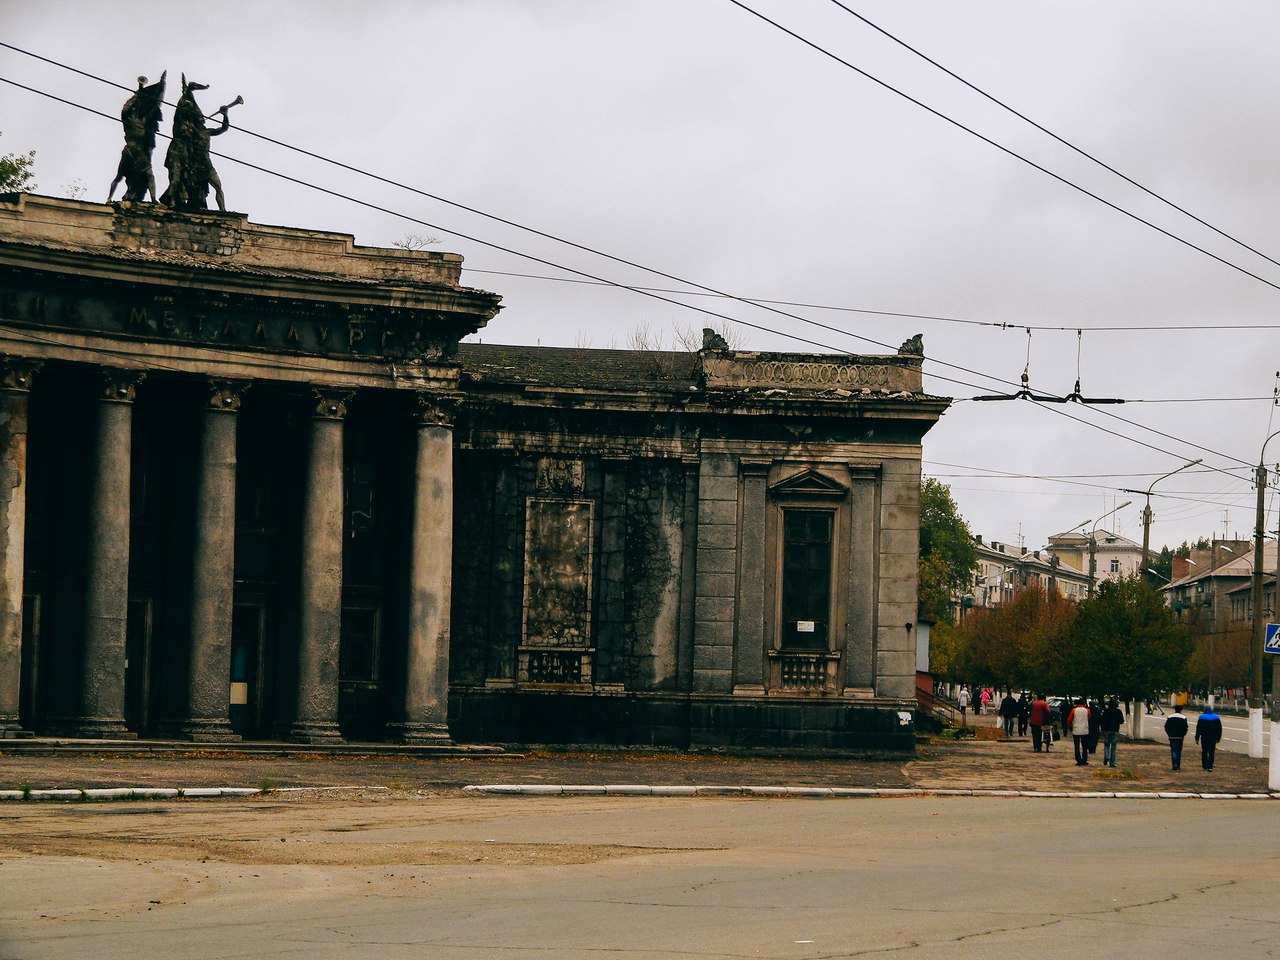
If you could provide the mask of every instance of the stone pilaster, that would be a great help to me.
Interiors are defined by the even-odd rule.
[[[192,555],[187,714],[178,731],[179,736],[199,742],[240,740],[229,724],[229,688],[234,577],[237,412],[247,383],[217,380],[210,383],[210,397],[204,409]]]
[[[738,597],[734,693],[752,695],[763,694],[765,687],[764,651],[773,639],[765,637],[765,587],[767,575],[773,565],[766,553],[767,483],[770,462],[744,461],[740,463],[741,481],[741,542],[738,560],[737,590],[732,575],[703,573],[707,583],[701,592],[712,595],[718,592],[726,597]]]
[[[26,502],[28,395],[33,378],[41,365],[41,361],[5,356],[0,358],[0,575],[4,576],[0,590],[0,738],[30,737],[32,732],[22,729],[19,715],[20,707]]]
[[[447,723],[453,530],[453,435],[450,406],[443,400],[422,394],[419,399],[413,502],[413,509],[403,710],[400,720],[388,725],[389,735],[404,743],[449,743]]]
[[[343,422],[352,392],[316,389],[306,481],[301,550],[299,637],[295,716],[286,736],[295,742],[316,743],[341,742],[338,726],[339,660],[341,632],[343,564]]]
[[[736,614],[734,593],[724,589],[720,577],[726,575],[731,582],[738,570],[738,462],[729,455],[707,453],[702,457],[698,487],[697,552],[694,611],[693,693],[730,693],[733,685],[733,646]]]
[[[130,540],[130,513],[132,406],[138,384],[146,377],[144,372],[108,369],[104,371],[104,388],[98,408],[98,425],[88,517],[84,637],[79,708],[76,716],[70,719],[69,732],[82,737],[137,737],[127,730],[124,719]]]

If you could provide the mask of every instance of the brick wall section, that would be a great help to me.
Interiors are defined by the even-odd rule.
[[[717,454],[704,454],[700,469],[697,534],[697,572],[695,577],[693,684],[694,692],[730,692],[733,680],[733,652],[735,608],[734,585],[737,563],[738,468],[735,457]]]
[[[915,625],[917,613],[920,465],[918,460],[888,460],[883,462],[880,525],[876,661],[877,685],[876,692],[879,696],[908,698],[915,693]],[[913,624],[910,632],[904,627],[906,623]]]

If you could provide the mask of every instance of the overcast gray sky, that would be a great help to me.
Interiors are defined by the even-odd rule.
[[[172,102],[181,72],[210,86],[199,98],[208,112],[242,94],[232,123],[437,195],[738,296],[978,321],[971,324],[802,307],[779,308],[841,329],[840,334],[730,301],[682,299],[780,332],[740,331],[745,348],[816,351],[787,333],[842,351],[876,353],[923,332],[928,390],[957,398],[1005,390],[1021,375],[1030,349],[1030,386],[1061,397],[1075,386],[1079,327],[1083,393],[1143,402],[1105,408],[958,401],[925,439],[925,472],[948,482],[975,534],[1036,549],[1051,535],[1134,500],[1104,525],[1140,541],[1142,495],[1124,494],[1199,456],[1207,464],[1158,485],[1152,544],[1252,530],[1254,496],[1248,467],[1280,420],[1271,401],[1279,356],[1280,267],[1221,238],[1049,140],[826,0],[743,0],[752,8],[980,133],[1262,278],[1256,280],[1090,199],[857,74],[725,0],[431,0],[190,4],[0,0],[0,40],[125,85],[168,69]],[[1280,261],[1280,200],[1277,195],[1280,5],[1262,0],[1211,5],[1190,0],[1018,2],[846,0],[847,6],[1068,140],[1235,237]],[[464,282],[503,294],[505,309],[482,334],[485,341],[622,347],[634,329],[702,328],[705,316],[623,290],[481,272],[572,276],[475,241],[485,241],[623,283],[676,285],[234,132],[213,141],[220,152],[436,225],[430,228],[217,159],[229,206],[259,222],[352,232],[361,244],[387,245],[413,231],[467,257]],[[119,124],[0,83],[0,153],[36,149],[38,192],[60,195],[82,181],[86,199],[103,201],[122,145]],[[0,75],[116,116],[127,93],[1,47]],[[1074,480],[1020,479],[985,470]],[[1267,457],[1280,462],[1280,437]]]

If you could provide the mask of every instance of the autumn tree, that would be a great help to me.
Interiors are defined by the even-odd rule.
[[[1156,591],[1139,576],[1102,582],[1093,598],[1080,602],[1069,636],[1064,666],[1066,687],[1089,693],[1116,693],[1126,697],[1141,698],[1155,691],[1180,689],[1185,682],[1193,643],[1186,629],[1175,621],[1173,614]]]
[[[921,615],[938,622],[950,623],[954,622],[954,599],[970,589],[978,565],[977,554],[968,526],[961,516],[948,486],[932,478],[925,477],[922,484],[920,498],[919,603]]]
[[[1033,581],[1011,600],[991,608],[973,611],[958,627],[958,652],[955,656],[966,676],[1012,688],[1045,690],[1060,687],[1064,679],[1064,652],[1075,615],[1075,603],[1057,592]]]

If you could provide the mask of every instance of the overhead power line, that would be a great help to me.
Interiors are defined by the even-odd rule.
[[[1151,189],[1090,153],[1043,126],[1033,119],[949,69],[945,66],[854,10],[840,0],[830,0],[834,5],[943,72],[976,93],[1027,123],[1069,149],[1111,173],[1150,196],[1235,244],[1279,267],[1280,262],[1267,254],[1219,228],[1159,193]]]
[[[837,353],[848,355],[849,351],[828,344],[679,301],[634,285],[614,281],[531,254],[526,253],[438,224],[226,154],[211,151],[212,155],[294,184],[493,249],[581,277],[607,284],[707,316]],[[752,306],[759,306],[739,297],[560,238],[497,216],[485,213],[368,172],[262,135],[250,134],[264,140],[351,171],[472,212],[520,229],[629,266]],[[772,307],[760,306],[767,311],[828,331],[855,338],[892,351],[893,345]],[[116,117],[94,108],[1,76],[0,81],[113,122]],[[1224,459],[1244,464],[1242,459],[1109,413],[1114,418],[1137,428]],[[1108,434],[1172,457],[1183,455],[1074,416],[1062,410],[1052,409],[1056,413]],[[120,89],[132,91],[128,87],[0,41],[0,45]],[[1004,384],[1011,382],[999,377],[930,356],[933,363]],[[979,390],[987,387],[935,373],[928,373],[933,379]]]
[[[912,319],[978,326],[1005,330],[1067,332],[1210,331],[1259,329],[1263,330],[1280,329],[1280,323],[1185,324],[1113,325],[1063,324],[1059,325],[1029,324],[1007,321],[980,320],[943,315],[916,313],[755,297],[730,297],[724,294],[656,287],[642,286],[644,290],[694,297],[724,297],[754,304],[768,304],[837,312],[843,312],[906,319]],[[582,285],[611,287],[617,285],[606,281],[593,281],[570,277],[560,277],[481,268],[464,265],[464,269],[472,273]]]
[[[740,0],[727,0],[732,4],[821,54],[944,121],[1049,177],[1125,216],[1150,228],[1167,237],[1273,289],[1280,290],[1280,284],[1267,279],[1132,212],[1055,172],[925,103],[756,10]]]

